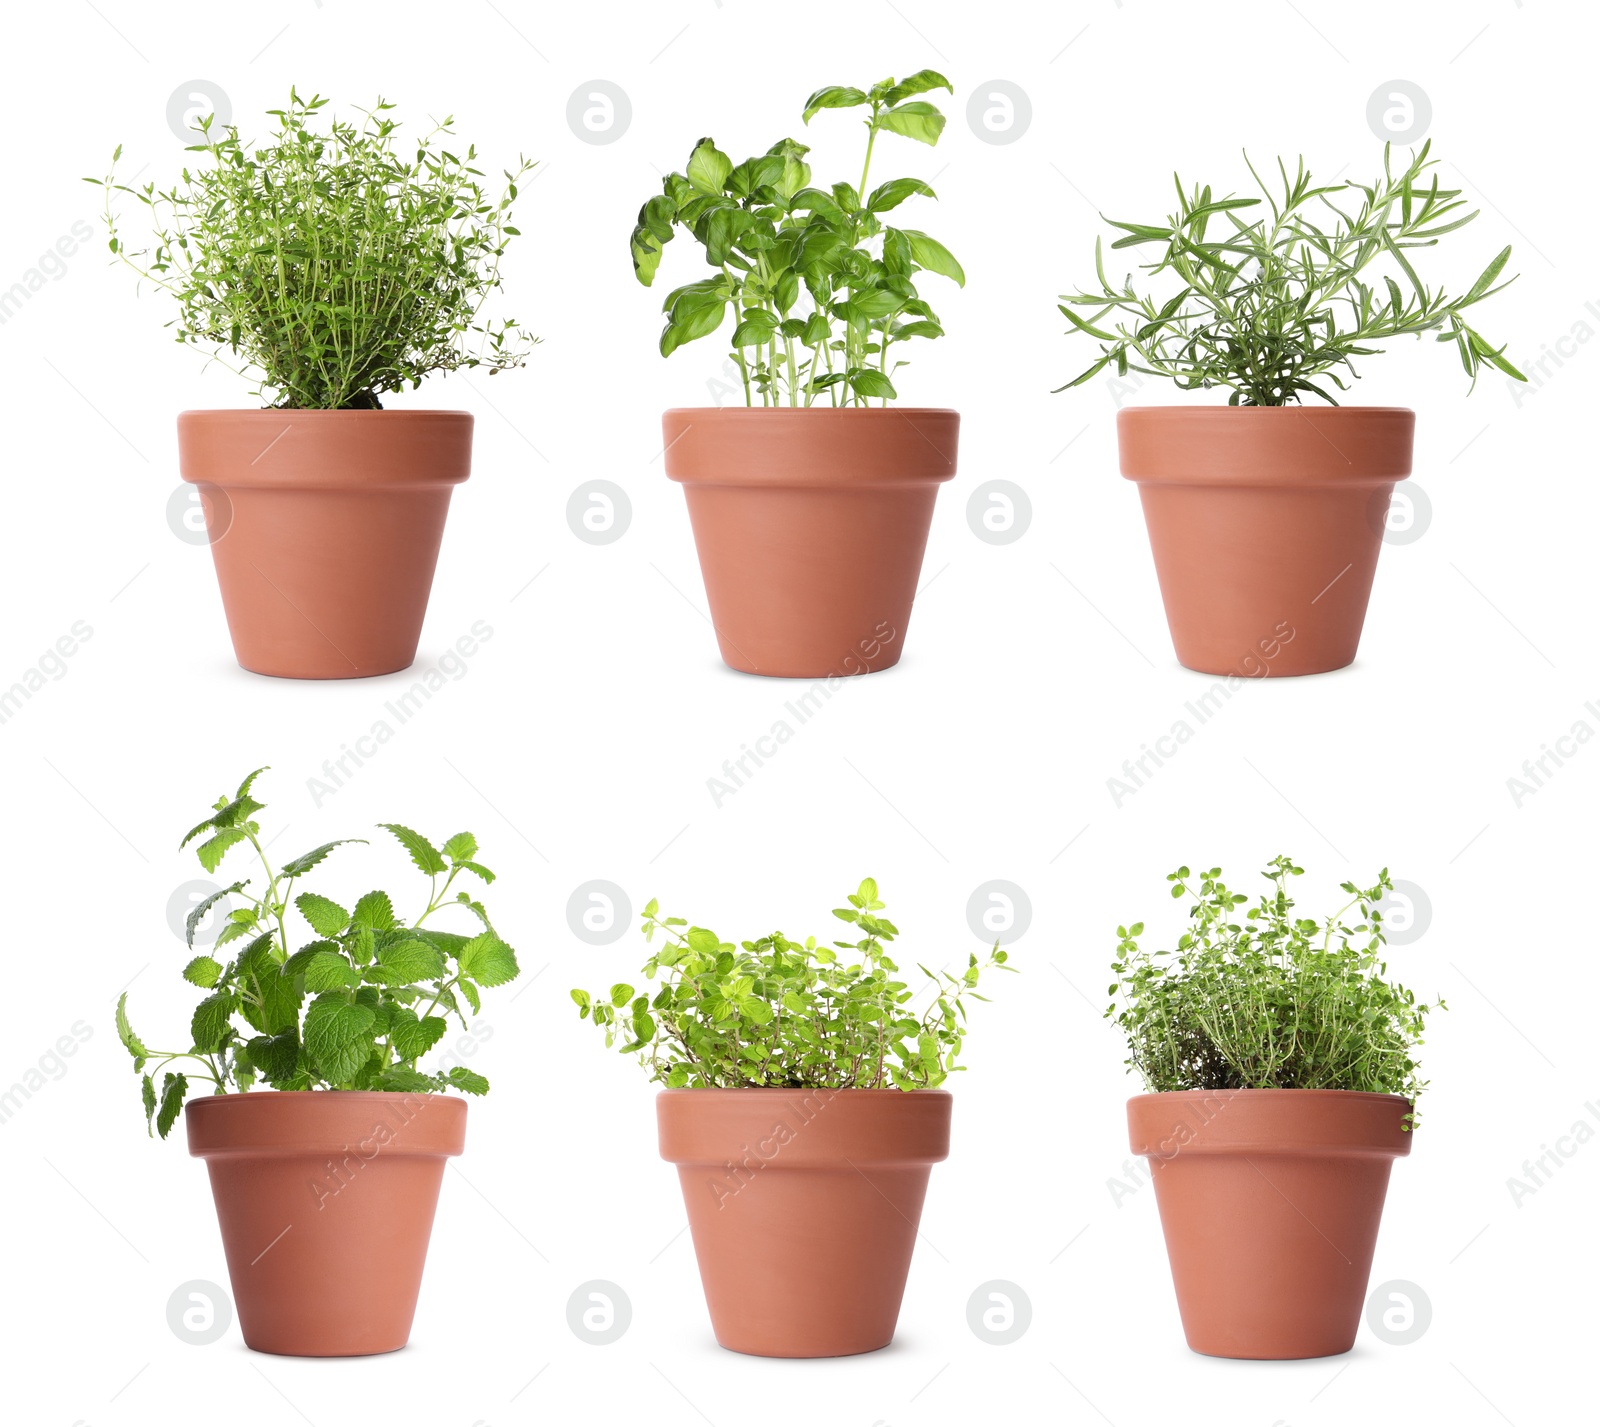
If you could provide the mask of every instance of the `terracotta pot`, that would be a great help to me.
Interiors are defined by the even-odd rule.
[[[1123,409],[1117,416],[1121,472],[1138,485],[1177,659],[1188,668],[1212,674],[1270,677],[1326,672],[1352,663],[1358,648],[1393,485],[1410,474],[1415,413],[1401,408],[1317,406],[1273,408],[1163,407]]]
[[[952,1099],[947,1091],[850,1090],[687,1089],[662,1091],[657,1099],[660,1152],[677,1166],[713,1330],[723,1348],[772,1357],[815,1358],[870,1352],[888,1345],[894,1334],[931,1167],[947,1156]]]
[[[320,1091],[230,1094],[190,1100],[185,1112],[190,1153],[207,1162],[241,1331],[248,1347],[266,1353],[316,1357],[368,1355],[398,1350],[409,1338],[446,1157],[462,1153],[467,1106],[456,1096]]]
[[[1132,1151],[1148,1157],[1184,1329],[1191,1350],[1229,1358],[1291,1359],[1338,1355],[1351,1349],[1359,1324],[1392,1161],[1410,1152],[1412,1136],[1402,1125],[1410,1103],[1392,1095],[1313,1090],[1243,1090],[1142,1095],[1127,1102]]]
[[[892,667],[901,657],[939,484],[955,475],[960,415],[952,410],[915,408],[697,408],[668,410],[662,418],[667,475],[684,486],[713,624],[724,663],[749,674],[809,678],[868,673]]]
[[[214,561],[238,663],[256,673],[304,679],[342,679],[386,674],[407,668],[415,656],[453,486],[469,476],[473,416],[459,411],[186,411],[177,418],[182,479],[200,485]]]

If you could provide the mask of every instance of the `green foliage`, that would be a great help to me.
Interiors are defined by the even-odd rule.
[[[862,932],[859,942],[835,941],[830,949],[811,936],[801,945],[778,932],[737,946],[679,917],[660,917],[655,899],[644,909],[642,929],[648,942],[660,931],[663,943],[642,967],[645,980],[662,982],[653,995],[621,982],[600,993],[572,990],[581,1017],[603,1028],[607,1045],[638,1056],[654,1080],[669,1087],[896,1088],[907,1091],[940,1084],[956,1070],[966,1028],[966,999],[985,1000],[975,989],[984,970],[1006,969],[1007,954],[996,945],[982,962],[973,953],[959,976],[918,966],[924,980],[915,988],[902,979],[885,948],[899,932],[881,913],[877,884],[869,877],[834,915]],[[931,998],[920,1012],[911,1004],[920,991]]]
[[[629,243],[638,281],[651,286],[665,246],[680,226],[698,240],[715,275],[677,288],[665,298],[661,354],[716,332],[733,316],[732,359],[740,371],[747,404],[810,406],[825,393],[832,406],[863,405],[896,397],[890,349],[903,341],[944,335],[939,319],[918,293],[912,278],[925,269],[964,284],[962,267],[942,245],[923,232],[886,225],[880,217],[914,195],[935,197],[927,183],[906,177],[866,188],[875,140],[885,131],[934,146],[946,121],[935,105],[911,96],[953,86],[941,75],[927,68],[898,83],[887,79],[866,91],[837,85],[816,91],[804,106],[805,124],[820,110],[867,107],[865,157],[858,185],[812,186],[807,146],[787,138],[736,166],[708,137],[697,142],[683,173],[666,175],[662,193],[644,203]]]
[[[189,946],[206,911],[226,894],[244,902],[232,910],[214,946],[250,939],[232,961],[196,955],[182,971],[186,981],[209,992],[192,1013],[188,1050],[150,1050],[130,1026],[124,993],[116,1009],[116,1032],[141,1075],[141,1095],[147,1120],[164,1139],[175,1125],[193,1074],[221,1093],[250,1090],[258,1082],[280,1090],[324,1089],[488,1092],[487,1079],[459,1067],[437,1072],[418,1070],[418,1062],[444,1036],[449,1013],[468,1025],[460,1000],[478,1012],[481,987],[503,986],[520,974],[514,951],[497,935],[482,904],[452,885],[464,871],[489,883],[495,874],[473,861],[478,845],[470,833],[458,833],[439,849],[411,829],[385,823],[430,882],[426,906],[409,925],[397,919],[387,892],[368,892],[349,910],[321,893],[294,890],[296,882],[349,840],[328,843],[289,861],[274,873],[253,815],[266,806],[249,795],[259,769],[184,837],[183,846],[199,840],[198,853],[209,871],[239,843],[253,848],[265,883],[254,898],[245,879],[205,899],[186,919]],[[426,919],[447,906],[467,911],[481,930],[471,937],[423,926]],[[291,952],[291,912],[297,912],[315,937]],[[179,1061],[192,1063],[188,1075],[167,1069],[158,1093],[153,1073]]]
[[[1189,926],[1173,951],[1146,952],[1139,945],[1143,922],[1120,928],[1108,1014],[1128,1037],[1130,1060],[1150,1092],[1253,1088],[1335,1089],[1403,1095],[1414,1103],[1424,1087],[1413,1052],[1422,1039],[1425,1016],[1445,1004],[1419,1005],[1409,990],[1387,979],[1380,901],[1392,885],[1386,868],[1370,888],[1340,884],[1352,900],[1322,922],[1295,917],[1286,881],[1304,870],[1280,855],[1263,874],[1271,886],[1240,920],[1236,910],[1250,899],[1227,888],[1217,867],[1192,880],[1187,866],[1169,875],[1173,898],[1193,897]]]
[[[499,262],[516,228],[509,223],[518,180],[533,166],[526,161],[504,174],[505,188],[497,199],[485,194],[472,145],[457,156],[449,117],[402,152],[391,105],[380,99],[359,124],[333,119],[319,128],[325,98],[302,99],[292,88],[287,108],[270,111],[278,130],[254,149],[230,125],[218,133],[212,115],[199,121],[199,142],[188,149],[206,159],[166,191],[116,182],[119,145],[106,178],[85,180],[104,187],[110,250],[141,276],[178,299],[177,341],[232,356],[241,375],[255,375],[258,394],[274,407],[301,409],[378,408],[380,395],[417,386],[432,373],[481,366],[490,374],[523,364],[529,344],[514,319],[492,324],[480,316],[486,300],[501,284]],[[153,246],[131,250],[112,200],[120,192],[148,208]]]
[[[1117,288],[1107,276],[1100,241],[1095,246],[1100,291],[1062,295],[1060,309],[1074,329],[1100,341],[1100,359],[1063,388],[1081,385],[1106,367],[1168,378],[1182,390],[1228,388],[1230,405],[1279,406],[1300,402],[1307,392],[1337,405],[1322,379],[1348,391],[1340,372],[1355,380],[1352,358],[1376,353],[1375,342],[1434,331],[1438,342],[1454,343],[1473,385],[1484,365],[1526,380],[1504,356],[1464,321],[1461,312],[1508,286],[1495,283],[1511,255],[1509,245],[1498,254],[1463,297],[1453,298],[1423,283],[1406,251],[1435,246],[1441,236],[1474,220],[1457,190],[1441,189],[1426,143],[1401,174],[1394,174],[1386,143],[1383,176],[1374,182],[1315,186],[1301,159],[1292,181],[1280,158],[1281,194],[1250,169],[1271,213],[1248,222],[1239,213],[1264,201],[1253,197],[1213,197],[1210,186],[1186,190],[1175,174],[1179,209],[1162,224],[1110,222],[1124,233],[1112,249],[1159,244],[1161,257],[1140,267],[1152,277],[1171,272],[1181,283],[1169,296],[1136,294],[1131,274]],[[1394,271],[1378,280],[1368,271],[1377,259],[1388,259]],[[1221,237],[1207,236],[1220,223]]]

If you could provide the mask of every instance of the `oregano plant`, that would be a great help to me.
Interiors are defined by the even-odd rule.
[[[807,146],[788,137],[737,165],[707,137],[696,143],[684,172],[666,175],[662,193],[644,203],[630,241],[634,272],[645,287],[653,284],[665,245],[681,227],[700,243],[713,275],[673,289],[662,304],[666,317],[659,344],[662,355],[716,332],[732,317],[732,361],[738,369],[747,405],[857,406],[898,397],[892,373],[907,363],[891,350],[916,338],[939,338],[945,330],[913,281],[924,270],[965,285],[963,268],[943,245],[923,231],[885,223],[881,217],[914,196],[935,197],[932,187],[917,178],[897,178],[867,188],[878,135],[896,134],[931,146],[937,143],[946,119],[929,100],[913,97],[953,86],[943,75],[925,68],[903,80],[886,79],[868,89],[828,85],[809,96],[801,115],[806,125],[822,109],[864,108],[865,152],[858,181],[813,186]]]
[[[219,903],[230,906],[209,954],[196,954],[183,969],[184,979],[205,994],[192,1015],[185,1049],[153,1049],[131,1028],[124,992],[116,1009],[116,1028],[139,1073],[146,1119],[164,1139],[174,1126],[193,1080],[220,1094],[267,1086],[276,1090],[462,1091],[480,1096],[490,1089],[486,1078],[459,1065],[431,1072],[420,1064],[445,1033],[452,1014],[467,1028],[467,1012],[479,1013],[482,989],[505,985],[520,973],[514,951],[497,933],[483,904],[457,880],[464,875],[487,886],[495,875],[478,860],[473,834],[460,832],[438,845],[401,824],[381,824],[402,846],[429,884],[422,910],[410,921],[398,915],[389,893],[371,890],[347,908],[304,882],[337,849],[365,839],[328,842],[273,868],[255,815],[266,807],[252,795],[259,768],[184,836],[209,874],[237,847],[253,850],[259,873],[221,888],[194,905],[185,921],[190,950],[200,924]],[[472,934],[423,925],[446,908],[464,914]]]
[[[167,189],[117,181],[118,145],[110,175],[85,180],[103,188],[110,250],[139,276],[177,299],[176,340],[205,350],[241,375],[254,376],[262,400],[280,409],[379,408],[381,395],[416,387],[431,373],[480,367],[490,375],[523,364],[530,341],[513,318],[491,323],[482,311],[500,285],[500,259],[519,230],[510,223],[518,182],[533,165],[525,160],[505,174],[499,196],[486,192],[475,146],[458,147],[449,117],[405,143],[390,103],[380,99],[356,120],[327,117],[325,97],[302,98],[292,87],[286,108],[268,111],[278,127],[267,139],[253,145],[209,114],[198,121],[194,163]],[[112,201],[118,194],[133,199],[146,209],[152,238],[131,241]]]
[[[1410,990],[1388,977],[1381,901],[1393,886],[1386,868],[1369,887],[1340,883],[1348,901],[1320,921],[1296,915],[1287,884],[1304,870],[1281,855],[1262,873],[1269,885],[1256,902],[1224,884],[1220,867],[1194,874],[1185,866],[1168,875],[1173,899],[1190,898],[1189,923],[1172,950],[1148,951],[1140,943],[1145,923],[1120,926],[1108,1015],[1129,1040],[1129,1064],[1151,1092],[1274,1088],[1333,1089],[1402,1095],[1414,1104],[1424,1087],[1415,1058],[1427,1015],[1445,1003],[1420,1004]]]
[[[606,1045],[637,1056],[653,1080],[671,1088],[798,1088],[914,1090],[938,1085],[965,1067],[958,1063],[966,1031],[967,1000],[987,1000],[976,989],[985,970],[1012,970],[997,944],[983,960],[971,952],[959,974],[918,965],[920,984],[904,980],[886,948],[900,933],[884,915],[876,881],[868,877],[833,915],[861,933],[858,941],[795,941],[780,932],[735,944],[678,916],[661,916],[655,899],[644,908],[641,927],[647,941],[661,940],[642,968],[646,981],[661,981],[654,993],[621,982],[600,993],[572,990],[581,1019],[590,1019],[605,1032]]]
[[[1226,389],[1230,405],[1285,406],[1313,396],[1337,405],[1329,384],[1343,392],[1356,375],[1352,359],[1375,354],[1380,342],[1406,335],[1453,344],[1473,385],[1485,365],[1525,381],[1504,353],[1475,331],[1462,314],[1510,284],[1498,281],[1512,250],[1504,247],[1460,297],[1425,283],[1410,256],[1476,219],[1457,190],[1441,188],[1427,142],[1398,173],[1385,144],[1382,175],[1370,183],[1315,184],[1301,159],[1292,179],[1280,158],[1275,189],[1245,160],[1262,196],[1215,196],[1210,185],[1186,187],[1176,174],[1177,208],[1163,223],[1108,222],[1123,233],[1111,249],[1153,247],[1158,255],[1140,268],[1150,279],[1167,279],[1161,291],[1138,291],[1130,274],[1116,284],[1107,272],[1101,241],[1096,239],[1097,289],[1061,295],[1060,310],[1078,332],[1100,342],[1099,359],[1060,390],[1083,384],[1107,367],[1170,379],[1182,390]],[[1265,202],[1266,213],[1246,216]]]

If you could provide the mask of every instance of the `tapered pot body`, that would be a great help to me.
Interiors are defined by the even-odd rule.
[[[182,478],[199,485],[216,572],[238,663],[253,672],[293,678],[342,680],[404,670],[414,660],[453,488],[469,476],[473,416],[457,411],[187,411],[177,418]]]
[[[709,408],[669,410],[663,417],[666,471],[683,484],[715,631],[723,660],[736,670],[769,676],[818,678],[876,672],[898,663],[902,653],[938,488],[955,474],[960,415],[951,410],[915,408]]]
[[[1243,1090],[1142,1095],[1127,1103],[1132,1151],[1148,1157],[1185,1334],[1191,1350],[1212,1356],[1258,1359],[1297,1359],[1341,1354],[1351,1349],[1358,1329],[1392,1162],[1410,1151],[1412,1135],[1404,1126],[1410,1103],[1399,1096],[1320,1090]]]
[[[409,1337],[446,1158],[462,1152],[467,1106],[457,1097],[382,1092],[252,1092],[191,1100],[185,1112],[190,1153],[207,1163],[241,1331],[248,1347],[266,1353],[319,1357],[370,1355],[400,1349]]]
[[[1275,677],[1326,672],[1352,663],[1359,643],[1393,487],[1411,471],[1414,413],[1398,407],[1129,407],[1118,414],[1121,473],[1138,484],[1165,609],[1178,660],[1191,669],[1224,676]]]
[[[677,1166],[715,1338],[725,1348],[761,1356],[807,1358],[863,1353],[887,1346],[894,1334],[931,1167],[947,1156],[952,1099],[946,1091],[849,1090],[686,1089],[662,1091],[657,1101],[661,1155]]]

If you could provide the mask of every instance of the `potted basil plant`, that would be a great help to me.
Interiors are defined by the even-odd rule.
[[[469,476],[473,417],[460,411],[382,409],[382,397],[419,387],[430,374],[477,367],[492,375],[523,363],[528,344],[514,319],[490,322],[481,311],[500,284],[500,259],[517,229],[509,222],[518,180],[532,165],[508,172],[498,198],[485,192],[474,147],[458,145],[448,120],[407,141],[383,100],[357,120],[325,119],[326,99],[292,91],[270,137],[254,146],[207,115],[198,123],[195,164],[165,191],[119,183],[114,172],[101,180],[111,252],[177,301],[176,338],[255,381],[262,409],[186,411],[177,418],[181,477],[197,484],[237,662],[256,673],[306,679],[342,679],[396,672],[414,661],[453,487]],[[133,248],[112,202],[119,194],[145,205],[154,234],[149,246]]]
[[[1007,968],[1006,953],[995,946],[984,961],[972,954],[958,976],[921,970],[920,984],[902,979],[887,946],[898,935],[870,878],[833,914],[861,933],[857,942],[797,942],[778,932],[736,945],[677,916],[662,917],[654,900],[643,910],[643,934],[662,938],[642,970],[646,980],[661,982],[653,994],[622,982],[601,993],[572,990],[581,1017],[603,1028],[607,1043],[637,1057],[656,1083],[660,1153],[677,1166],[713,1330],[722,1347],[754,1355],[803,1358],[857,1354],[882,1348],[892,1340],[932,1165],[948,1156],[952,1098],[942,1084],[959,1070],[968,1004],[984,971]],[[920,1012],[910,1004],[919,991],[930,997]]]
[[[946,119],[923,95],[951,83],[926,68],[901,81],[819,88],[804,104],[803,122],[825,109],[864,109],[865,153],[858,180],[814,185],[805,145],[787,138],[737,165],[707,137],[695,144],[684,172],[666,175],[662,192],[643,204],[630,243],[635,275],[647,287],[654,282],[665,246],[681,228],[698,242],[711,273],[668,292],[659,346],[663,356],[731,325],[731,358],[743,388],[743,407],[670,409],[663,417],[666,474],[684,486],[713,623],[724,662],[743,672],[782,677],[840,676],[885,670],[900,659],[938,487],[955,474],[959,417],[953,410],[888,406],[898,395],[897,374],[914,339],[937,339],[944,329],[917,286],[924,270],[964,285],[963,268],[942,244],[920,230],[897,226],[900,204],[934,190],[919,178],[896,178],[868,187],[876,142],[884,134],[936,145]]]
[[[1410,991],[1387,977],[1380,901],[1393,888],[1386,869],[1369,888],[1343,882],[1346,905],[1320,922],[1296,915],[1287,882],[1303,870],[1280,856],[1262,873],[1269,885],[1254,907],[1225,884],[1217,867],[1195,876],[1186,866],[1169,875],[1173,899],[1191,898],[1188,928],[1173,951],[1145,951],[1143,922],[1120,928],[1109,1016],[1128,1037],[1129,1064],[1149,1091],[1127,1102],[1131,1148],[1149,1161],[1185,1337],[1197,1353],[1231,1358],[1292,1359],[1342,1354],[1354,1346],[1392,1164],[1412,1149],[1421,1082],[1415,1057],[1427,1014],[1444,1004],[1420,1005]]]
[[[1165,285],[1144,292],[1129,275],[1116,283],[1096,242],[1097,287],[1062,296],[1060,309],[1077,332],[1100,342],[1100,356],[1067,386],[1079,386],[1103,371],[1164,378],[1186,392],[1227,391],[1228,405],[1128,407],[1117,414],[1122,475],[1138,484],[1169,626],[1180,664],[1207,673],[1257,678],[1319,673],[1349,665],[1356,655],[1394,485],[1411,474],[1414,413],[1406,408],[1337,405],[1356,375],[1353,362],[1392,338],[1429,335],[1453,347],[1473,383],[1486,365],[1523,380],[1506,356],[1468,324],[1464,313],[1509,285],[1499,280],[1512,251],[1506,246],[1458,298],[1426,284],[1413,259],[1477,217],[1457,191],[1441,187],[1426,143],[1398,172],[1385,145],[1382,175],[1370,183],[1314,184],[1302,160],[1292,178],[1280,159],[1276,188],[1251,171],[1262,196],[1216,196],[1210,187],[1177,185],[1177,211],[1161,223],[1112,222],[1122,233],[1111,248],[1154,248],[1142,271]]]
[[[361,896],[350,909],[305,886],[306,877],[347,840],[326,843],[273,868],[254,815],[265,807],[251,795],[259,769],[186,835],[208,875],[238,846],[255,852],[259,879],[240,879],[195,904],[186,919],[189,945],[206,916],[226,914],[210,952],[190,959],[182,976],[203,993],[179,1049],[153,1049],[131,1026],[123,994],[115,1016],[120,1039],[135,1061],[147,1121],[164,1140],[184,1115],[190,1154],[206,1160],[243,1338],[254,1351],[301,1356],[356,1356],[394,1351],[408,1341],[446,1158],[462,1153],[468,1106],[447,1090],[484,1095],[488,1080],[459,1064],[429,1070],[421,1064],[446,1034],[448,1020],[478,1013],[482,989],[501,986],[519,975],[515,954],[496,932],[481,902],[457,880],[492,882],[471,833],[457,833],[438,848],[406,826],[383,824],[430,882],[423,909],[408,922],[381,889]],[[423,924],[448,908],[468,925],[468,934]],[[195,1081],[215,1092],[189,1100]]]

